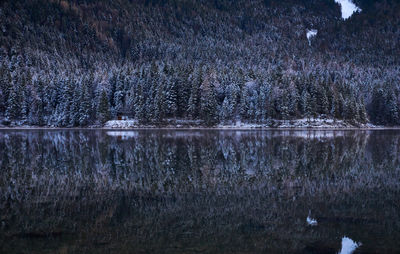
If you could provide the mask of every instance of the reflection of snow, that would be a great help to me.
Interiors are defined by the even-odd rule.
[[[306,35],[310,46],[311,46],[311,39],[315,36],[317,35],[318,31],[314,29],[310,29],[312,30],[308,30]]]
[[[249,176],[254,176],[255,174],[255,170],[252,168],[248,168],[245,170],[245,174]]]
[[[125,140],[126,139],[130,138],[137,137],[138,133],[139,132],[133,131],[107,131],[107,135],[115,137],[119,137]]]
[[[353,0],[335,0],[335,2],[341,5],[342,18],[345,20],[352,16],[354,12],[360,12],[361,10],[360,8],[355,5],[352,1]]]
[[[316,226],[318,224],[316,219],[314,219],[309,216],[308,216],[306,220],[307,220],[307,224],[311,226]]]
[[[354,252],[360,245],[361,247],[361,243],[357,243],[355,242],[351,239],[345,236],[342,239],[342,246],[340,251],[339,254],[350,254]]]

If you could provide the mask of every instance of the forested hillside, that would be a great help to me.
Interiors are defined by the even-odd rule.
[[[343,21],[340,6],[333,0],[132,0],[8,0],[0,2],[0,114],[1,124],[19,124],[68,127],[100,124],[119,115],[126,115],[145,124],[161,124],[169,118],[199,120],[206,125],[225,124],[238,120],[251,123],[267,122],[271,119],[293,119],[319,117],[342,119],[355,124],[369,122],[381,125],[400,125],[400,3],[395,0],[359,0],[354,2],[362,11]],[[312,29],[318,30],[317,35],[308,40],[305,34]]]

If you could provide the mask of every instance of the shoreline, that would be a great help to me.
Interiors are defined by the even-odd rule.
[[[189,131],[346,131],[390,130],[400,130],[400,126],[389,126],[375,125],[371,123],[352,123],[344,120],[325,118],[311,118],[313,119],[301,118],[303,119],[283,120],[272,120],[268,123],[253,123],[237,121],[223,124],[219,124],[208,126],[198,120],[174,119],[168,119],[163,123],[152,123],[142,124],[138,121],[134,119],[118,120],[110,120],[102,124],[95,124],[83,127],[59,127],[46,125],[42,126],[19,124],[13,123],[9,125],[0,124],[0,130],[87,130],[110,131],[137,131],[154,130]]]
[[[334,126],[330,127],[219,127],[179,127],[175,126],[163,127],[155,127],[145,126],[125,128],[96,127],[49,127],[29,126],[25,126],[5,127],[1,126],[0,130],[65,130],[85,130],[108,131],[133,131],[156,130],[165,130],[188,131],[357,131],[400,130],[400,126],[396,127],[386,127],[382,126],[370,127],[345,127],[341,126],[335,127]]]

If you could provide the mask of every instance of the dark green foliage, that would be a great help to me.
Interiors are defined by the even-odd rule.
[[[370,106],[371,120],[376,123],[382,125],[399,125],[400,123],[399,115],[400,107],[400,102],[398,94],[399,94],[398,90],[391,87],[384,88],[380,87],[375,87],[372,94],[372,98]]]
[[[20,93],[21,91],[19,86],[18,85],[14,85],[11,89],[8,97],[6,115],[7,117],[12,120],[16,120],[20,118],[21,116],[21,105],[22,105]]]
[[[106,92],[103,90],[101,94],[98,108],[97,113],[98,111],[98,119],[99,119],[101,123],[105,123],[106,121],[110,120],[111,115],[110,114],[110,105],[107,96]]]

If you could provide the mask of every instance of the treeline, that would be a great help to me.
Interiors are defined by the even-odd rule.
[[[196,120],[200,120],[207,125],[222,123],[228,124],[238,120],[255,123],[264,123],[272,119],[290,119],[324,117],[343,119],[357,123],[365,123],[368,119],[363,98],[358,90],[340,82],[333,82],[334,73],[288,73],[278,70],[268,73],[247,73],[240,69],[228,68],[221,70],[211,69],[205,66],[192,66],[174,67],[167,64],[158,64],[154,63],[139,69],[124,69],[116,68],[100,80],[92,74],[82,75],[80,80],[59,79],[51,80],[33,80],[29,73],[12,76],[2,75],[1,86],[4,92],[0,106],[9,121],[21,121],[26,124],[71,127],[103,123],[119,116],[126,116],[137,119],[144,124],[162,124],[165,119],[174,118]]]
[[[400,5],[394,1],[357,1],[363,11],[344,21],[340,19],[340,7],[333,1],[274,1],[230,1],[192,0],[145,1],[38,0],[28,1],[16,0],[0,2],[0,114],[3,124],[49,125],[66,127],[99,124],[122,115],[134,118],[145,124],[162,124],[168,118],[195,120],[207,125],[226,124],[239,120],[254,123],[262,123],[274,119],[287,119],[325,117],[344,119],[355,124],[371,121],[376,124],[400,125],[400,81],[398,36],[399,32],[397,11]],[[317,35],[310,43],[305,35],[310,28],[319,30]]]

